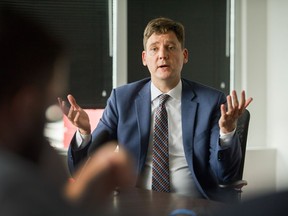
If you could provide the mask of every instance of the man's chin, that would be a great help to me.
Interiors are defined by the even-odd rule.
[[[176,76],[170,72],[162,72],[164,73],[159,73],[157,77],[158,80],[161,81],[159,80],[163,81],[168,82],[173,82],[179,80],[179,78],[180,77]]]
[[[157,79],[162,80],[168,80],[172,78],[172,73],[169,71],[160,71],[156,73],[156,75]]]

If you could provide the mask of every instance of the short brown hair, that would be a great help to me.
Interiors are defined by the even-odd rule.
[[[177,38],[181,44],[182,48],[184,48],[185,38],[185,32],[184,27],[181,23],[174,21],[171,19],[163,17],[159,17],[161,18],[156,18],[150,21],[147,25],[144,31],[143,37],[143,41],[144,51],[146,46],[147,41],[151,35],[155,33],[158,34],[164,34],[170,31],[174,32]]]

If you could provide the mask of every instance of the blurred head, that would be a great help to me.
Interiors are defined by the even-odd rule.
[[[183,25],[170,19],[166,18],[157,18],[150,21],[145,29],[143,39],[144,50],[142,53],[142,59],[143,65],[148,67],[151,77],[152,82],[162,91],[168,91],[173,88],[179,83],[181,76],[181,72],[184,64],[188,62],[188,50],[184,46],[184,29]]]
[[[43,141],[43,130],[45,122],[45,111],[49,105],[56,102],[57,95],[60,95],[65,88],[65,78],[66,64],[62,44],[45,31],[43,27],[26,16],[6,8],[0,10],[0,92],[0,116],[1,120],[0,129],[0,145],[21,155],[33,158],[37,154],[37,150]]]

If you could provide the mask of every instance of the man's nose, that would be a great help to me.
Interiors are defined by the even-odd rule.
[[[159,58],[162,59],[167,59],[168,57],[168,52],[165,47],[161,47],[159,50]]]

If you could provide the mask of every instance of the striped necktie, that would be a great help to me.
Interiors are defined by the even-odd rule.
[[[155,115],[155,121],[153,135],[153,154],[152,159],[153,157],[152,164],[152,190],[163,192],[170,192],[169,166],[169,160],[168,137],[168,121],[166,108],[164,103],[169,99],[169,95],[165,94],[161,94],[159,98],[160,103],[156,110]]]

